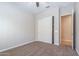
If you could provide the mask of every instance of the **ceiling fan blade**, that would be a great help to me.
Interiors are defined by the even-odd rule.
[[[36,6],[39,7],[39,2],[36,2]]]

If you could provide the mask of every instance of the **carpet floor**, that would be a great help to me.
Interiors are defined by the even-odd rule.
[[[71,48],[69,47],[60,47],[55,45],[42,42],[36,41],[37,42],[33,42],[19,47],[8,50],[0,53],[1,56],[78,56],[77,52]]]

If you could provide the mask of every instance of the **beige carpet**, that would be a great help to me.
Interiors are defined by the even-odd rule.
[[[55,45],[42,42],[32,42],[32,43],[22,46],[16,48],[3,52],[0,53],[1,56],[77,56],[78,55],[75,50],[73,50],[69,47],[60,47]]]

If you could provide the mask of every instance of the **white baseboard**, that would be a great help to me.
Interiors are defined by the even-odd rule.
[[[59,46],[59,43],[55,43],[53,44]]]
[[[76,52],[78,53],[79,56],[79,52],[76,48]]]
[[[35,41],[29,41],[31,42],[27,42],[20,44],[19,44],[15,46],[10,47],[5,49],[0,50],[0,52],[6,51],[17,47],[22,46],[29,43],[33,42]]]
[[[59,46],[59,43],[55,43],[53,44]],[[49,42],[39,41],[42,42],[47,43]],[[40,40],[36,40],[34,41],[38,41]],[[50,44],[52,44],[51,42]]]

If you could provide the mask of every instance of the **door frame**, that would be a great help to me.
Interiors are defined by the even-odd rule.
[[[74,14],[74,10],[72,10],[72,13],[69,13],[64,15],[60,15],[59,28],[59,46],[61,43],[61,17],[64,16],[71,15],[72,17],[72,49],[75,49],[75,23]]]

